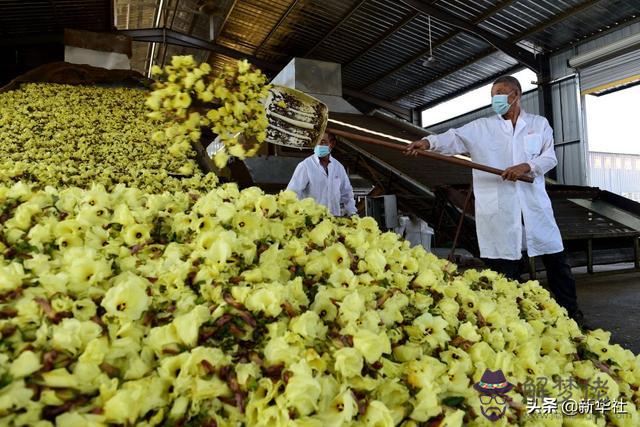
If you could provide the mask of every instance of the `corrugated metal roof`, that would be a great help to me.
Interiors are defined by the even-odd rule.
[[[410,108],[436,102],[457,93],[480,79],[490,78],[514,67],[516,61],[502,54],[493,53],[494,49],[478,37],[461,32],[432,18],[433,54],[438,60],[426,67],[421,64],[429,53],[427,16],[419,15],[411,19],[414,11],[401,2],[388,0],[345,1],[327,0],[279,0],[275,2],[239,1],[231,15],[230,23],[239,18],[243,28],[232,26],[223,30],[220,43],[235,47],[228,39],[241,39],[254,47],[252,53],[262,59],[280,63],[294,56],[304,56],[312,48],[311,58],[343,63],[343,82],[346,87]],[[588,0],[436,0],[433,5],[469,22],[474,22],[481,28],[529,50],[556,50],[583,36],[621,21],[640,11],[640,3],[636,0],[612,0],[608,2]],[[247,13],[251,16],[249,25],[246,18]],[[291,6],[290,13],[281,19]]]
[[[232,7],[215,42],[221,45],[278,65],[283,65],[295,55],[342,63],[344,87],[408,108],[415,108],[438,102],[458,93],[476,82],[502,73],[513,68],[516,62],[502,54],[496,54],[494,48],[476,36],[459,30],[435,18],[431,20],[434,63],[424,66],[423,61],[429,54],[428,17],[396,0],[226,0]],[[549,52],[563,48],[587,36],[634,19],[640,12],[640,0],[437,0],[426,3],[532,52]],[[26,0],[5,0],[0,2],[2,30],[21,31],[25,21],[32,21],[27,27],[36,32],[49,31],[56,17],[58,24],[73,26],[78,16],[87,22],[96,20],[96,29],[109,14],[108,0]],[[166,14],[176,7],[178,11],[167,26],[209,41],[209,21],[206,14],[192,12],[215,2],[200,0],[164,0]],[[118,27],[122,28],[125,7],[129,28],[147,28],[151,26],[158,2],[154,0],[116,0]],[[221,55],[214,55],[208,59],[218,68],[233,60]],[[133,58],[134,64],[147,64],[149,53],[137,48],[139,58]],[[166,56],[188,53],[186,48],[168,47]],[[157,50],[155,60],[161,62],[165,54]],[[65,12],[51,13],[52,4]]]
[[[567,18],[560,23],[553,25],[538,33],[529,37],[530,40],[546,49],[557,49],[569,43],[578,41],[581,36],[588,36],[608,29],[626,20],[632,19],[640,14],[640,2],[636,0],[613,0],[606,2],[600,2],[591,7],[584,12]]]
[[[474,20],[478,16],[482,15],[487,10],[504,2],[504,0],[478,0],[474,1],[456,0],[439,0],[434,3],[437,6],[460,18],[470,21]]]
[[[1,0],[0,5],[0,36],[5,37],[12,37],[25,35],[61,32],[65,27],[98,31],[106,31],[110,29],[110,0],[58,0],[54,1],[44,0]]]
[[[361,52],[362,46],[366,46],[374,42],[376,38],[393,27],[395,22],[402,20],[403,16],[411,11],[402,5],[394,7],[383,1],[373,0],[364,3],[358,8],[357,12],[327,38],[314,52],[314,56],[318,58],[342,63],[346,63]],[[336,50],[337,45],[342,47]]]
[[[458,91],[472,83],[482,81],[496,77],[505,71],[517,65],[517,61],[510,57],[500,52],[496,52],[478,60],[470,66],[459,68],[452,72],[444,76],[438,78],[428,85],[418,84],[419,89],[397,100],[398,104],[407,108],[414,108],[419,105],[427,103],[434,102]]]
[[[457,67],[460,63],[485,51],[489,48],[488,44],[476,38],[464,33],[460,33],[433,51],[433,55],[436,61],[424,64],[422,60],[413,62],[400,71],[382,78],[373,86],[368,89],[369,93],[382,94],[382,98],[393,100],[413,90],[416,86],[421,85],[428,81],[439,78],[449,70]]]
[[[393,70],[415,57],[417,52],[428,51],[429,46],[427,17],[418,16],[391,36],[376,48],[368,52],[357,61],[343,69],[343,77],[346,84],[361,89],[388,75]],[[454,28],[432,19],[432,36],[433,40],[441,39],[451,32]],[[406,77],[411,78],[409,71]],[[374,93],[375,91],[366,90],[370,93]],[[394,75],[393,79],[399,77]]]

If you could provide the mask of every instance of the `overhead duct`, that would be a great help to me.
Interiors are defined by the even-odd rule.
[[[328,106],[330,112],[337,113],[345,113],[360,114],[362,113],[346,101],[342,96],[341,64],[336,63],[313,60],[302,58],[293,58],[270,83],[274,84],[284,86],[302,91],[316,98],[324,103]]]
[[[91,66],[109,69],[122,69],[127,70],[131,69],[130,60],[132,53],[132,41],[130,37],[121,34],[101,33],[81,30],[65,29],[64,32],[65,56],[65,61],[69,63],[78,64],[86,64]]]

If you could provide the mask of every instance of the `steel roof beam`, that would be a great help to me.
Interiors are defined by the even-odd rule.
[[[260,44],[254,51],[254,55],[257,55],[264,47],[268,41],[282,24],[293,10],[299,2],[299,0],[294,0],[287,8],[276,24],[274,26]]]
[[[163,28],[146,28],[148,29],[119,30],[118,33],[125,34],[131,37],[134,41],[163,43],[192,48],[205,50],[237,59],[247,59],[252,63],[260,68],[272,71],[279,71],[283,66],[262,60],[255,57],[222,45],[169,29]]]
[[[577,14],[593,6],[598,3],[602,2],[602,0],[589,0],[558,14],[556,14],[550,19],[534,27],[523,32],[518,34],[517,39],[518,41],[528,37],[546,29],[551,26],[561,22],[568,18]]]
[[[303,55],[303,57],[308,57],[325,41],[342,25],[357,12],[358,9],[364,4],[366,0],[361,0],[353,6],[340,20],[339,22],[335,24],[333,28],[328,32]]]
[[[372,87],[381,80],[386,77],[401,71],[430,53],[431,50],[434,50],[456,37],[462,31],[456,30],[441,40],[434,43],[432,47],[428,47],[421,51],[416,55],[385,74],[377,76],[375,79],[359,90],[366,91]],[[477,18],[473,20],[473,24],[477,24],[485,20],[512,4],[516,0],[503,0],[485,12]]]
[[[232,2],[226,14],[225,15],[223,20],[218,31],[219,34],[223,31],[226,24],[228,20],[236,6],[238,2],[238,0],[232,0]]]
[[[390,28],[386,31],[379,37],[373,42],[354,56],[349,59],[343,64],[343,68],[346,68],[360,59],[372,50],[376,48],[393,35],[418,16],[419,16],[419,12],[411,12],[404,17],[401,21]]]
[[[403,3],[423,13],[482,39],[504,53],[515,59],[522,64],[537,73],[540,73],[539,64],[534,55],[530,52],[518,46],[506,39],[499,37],[492,33],[479,27],[473,23],[460,18],[434,5],[424,3],[418,0],[399,0]]]
[[[603,0],[588,0],[587,2],[574,7],[532,28],[520,33],[511,39],[513,43],[517,42],[541,31],[591,7]],[[457,71],[472,63],[484,58],[494,53],[495,49],[491,48],[475,56],[461,65],[455,66],[439,76],[421,84],[415,87],[395,98],[391,102],[397,101]],[[416,108],[421,110],[432,107],[442,102],[447,99],[451,99],[451,96],[447,96],[442,99],[424,104]],[[466,87],[465,89],[459,92],[463,93],[467,91]]]

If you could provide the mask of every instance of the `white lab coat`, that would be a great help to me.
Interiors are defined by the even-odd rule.
[[[347,215],[355,215],[357,211],[352,187],[345,169],[339,161],[330,156],[330,161],[328,165],[328,174],[320,163],[318,157],[314,154],[298,164],[288,185],[287,189],[295,192],[300,200],[309,197],[313,198],[316,202],[327,207],[334,216],[341,216],[343,213]]]
[[[523,247],[523,234],[526,239],[526,249],[530,257],[560,252],[564,249],[561,236],[555,220],[550,200],[545,189],[544,174],[557,165],[553,139],[553,131],[544,117],[527,113],[521,109],[514,132],[512,122],[498,115],[473,121],[458,129],[452,129],[442,134],[428,136],[431,150],[448,155],[469,153],[473,161],[500,169],[504,169],[522,163],[528,163],[532,169],[531,174],[534,178],[534,183],[503,181],[500,176],[473,169],[473,182],[475,201],[475,216],[477,235],[481,256],[486,258],[520,260]],[[521,227],[524,219],[524,233]]]

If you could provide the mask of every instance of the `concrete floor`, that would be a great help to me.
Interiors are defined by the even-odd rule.
[[[593,276],[586,273],[586,268],[578,268],[574,269],[579,304],[584,314],[587,324],[593,328],[601,328],[611,332],[611,341],[631,350],[635,355],[640,354],[640,271],[632,271],[633,264],[620,265],[595,267]]]

